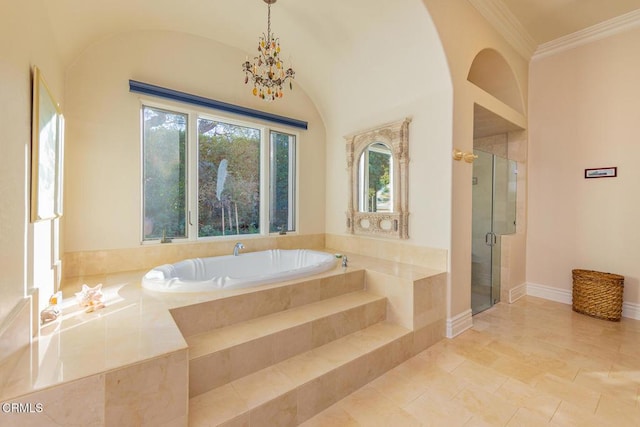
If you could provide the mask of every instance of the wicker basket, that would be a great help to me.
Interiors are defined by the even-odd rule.
[[[622,313],[622,308],[624,277],[616,274],[606,273],[588,270],[574,269],[572,272],[573,276],[573,300],[572,307],[574,311],[594,317],[612,321],[620,321]]]

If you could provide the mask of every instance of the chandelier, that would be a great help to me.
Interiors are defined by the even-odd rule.
[[[254,86],[252,93],[257,96],[266,101],[272,101],[283,96],[282,87],[289,80],[289,88],[292,89],[292,84],[291,79],[295,78],[295,71],[291,68],[285,69],[281,59],[279,38],[277,38],[271,32],[271,17],[270,6],[278,0],[263,0],[268,6],[268,20],[267,33],[262,35],[259,39],[258,46],[258,56],[254,57],[252,63],[247,59],[242,66],[245,73],[245,85],[251,80]]]

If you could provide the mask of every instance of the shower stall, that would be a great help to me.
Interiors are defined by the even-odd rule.
[[[481,150],[475,149],[474,154],[478,156],[473,164],[472,217],[472,240],[471,299],[472,313],[476,314],[489,308],[500,300],[501,256],[501,235],[516,233],[516,190],[517,162],[508,159],[504,156]]]

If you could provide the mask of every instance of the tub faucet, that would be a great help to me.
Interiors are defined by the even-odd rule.
[[[237,243],[236,243],[234,247],[233,254],[234,256],[238,256],[239,255],[239,251],[240,249],[244,249],[244,247],[243,243],[239,242]]]
[[[342,260],[342,267],[346,268],[348,263],[348,259],[346,255],[343,255]]]

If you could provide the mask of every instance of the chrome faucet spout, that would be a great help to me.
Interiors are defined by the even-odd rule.
[[[243,243],[239,242],[237,243],[236,243],[234,247],[233,254],[234,256],[238,256],[239,254],[239,250],[244,249],[244,247]]]

